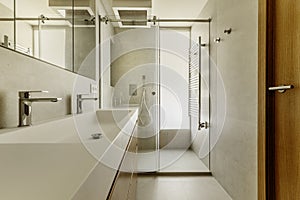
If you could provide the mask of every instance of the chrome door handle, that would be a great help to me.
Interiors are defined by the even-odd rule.
[[[278,91],[279,93],[283,93],[287,90],[293,89],[295,87],[292,85],[286,85],[288,86],[283,85],[282,86],[278,86],[270,87],[267,89],[270,91]]]

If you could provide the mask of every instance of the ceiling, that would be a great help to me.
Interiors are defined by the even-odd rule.
[[[72,0],[58,0],[54,1],[49,7],[51,0],[17,0],[16,3],[16,16],[20,18],[38,18],[42,13],[45,17],[52,18],[61,18],[64,16],[57,11],[59,10],[67,10],[66,12],[68,15],[69,5],[72,5]],[[75,12],[75,16],[82,19],[77,20],[76,26],[87,27],[91,27],[87,25],[86,26],[86,22],[82,22],[85,18],[89,19],[91,17],[90,14],[94,15],[93,11],[87,13],[87,9],[84,8],[90,8],[86,2],[87,6],[84,4],[80,4]],[[43,25],[60,25],[71,26],[70,20],[63,21],[61,20],[53,20],[47,21],[47,19]],[[4,16],[7,17],[13,17],[13,11],[14,7],[13,2],[15,1],[9,0],[0,0],[0,5],[4,5],[6,7],[11,10],[10,16]],[[38,20],[28,20],[27,23],[31,25],[38,25]],[[54,3],[61,3],[55,7],[50,7],[57,5]],[[78,0],[76,1],[82,1]],[[86,0],[84,1],[90,1]],[[89,9],[92,10],[92,8]]]
[[[152,14],[160,18],[198,18],[199,15],[201,11],[205,5],[207,1],[208,0],[156,0],[152,0],[152,6],[153,6],[152,10]],[[159,25],[164,26],[191,26],[192,23],[162,23]]]
[[[20,0],[22,1],[18,0],[20,1],[16,1],[16,11],[17,17],[37,17],[42,14],[41,13],[48,17],[59,17],[61,16],[57,14],[59,13],[54,12],[54,10],[49,8],[48,5],[48,0],[26,0],[28,1]],[[0,3],[13,10],[13,1],[9,0],[0,0]]]
[[[152,16],[156,16],[159,18],[192,18],[198,18],[198,16],[208,0],[156,0],[152,0]],[[112,11],[112,0],[101,0],[104,5],[108,13],[108,15],[114,15]],[[191,26],[191,23],[162,23],[159,25],[164,26],[171,26],[182,27]]]
[[[156,0],[152,0],[152,6],[153,6],[152,10],[152,14],[161,18],[197,18],[207,1],[208,0]]]

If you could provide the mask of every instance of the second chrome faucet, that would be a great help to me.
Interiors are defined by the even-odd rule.
[[[93,100],[95,101],[99,99],[97,98],[91,97],[87,97],[83,98],[83,95],[89,95],[87,94],[77,94],[77,114],[81,114],[82,112],[82,102],[86,100]]]

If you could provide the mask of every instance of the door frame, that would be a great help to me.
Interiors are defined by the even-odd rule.
[[[274,165],[275,157],[275,144],[274,129],[275,125],[274,116],[274,100],[275,96],[274,93],[269,93],[267,89],[270,86],[274,84],[274,41],[274,23],[275,17],[274,4],[275,4],[273,0],[259,0],[258,17],[258,138],[258,150],[258,199],[260,200],[275,199],[275,169]]]

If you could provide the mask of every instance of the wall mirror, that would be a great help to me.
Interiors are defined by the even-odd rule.
[[[96,11],[95,4],[95,0],[6,0],[0,0],[0,46],[14,50],[27,55],[47,62],[64,69],[90,78],[95,79],[96,59],[94,50],[96,45],[96,22],[95,15]]]

